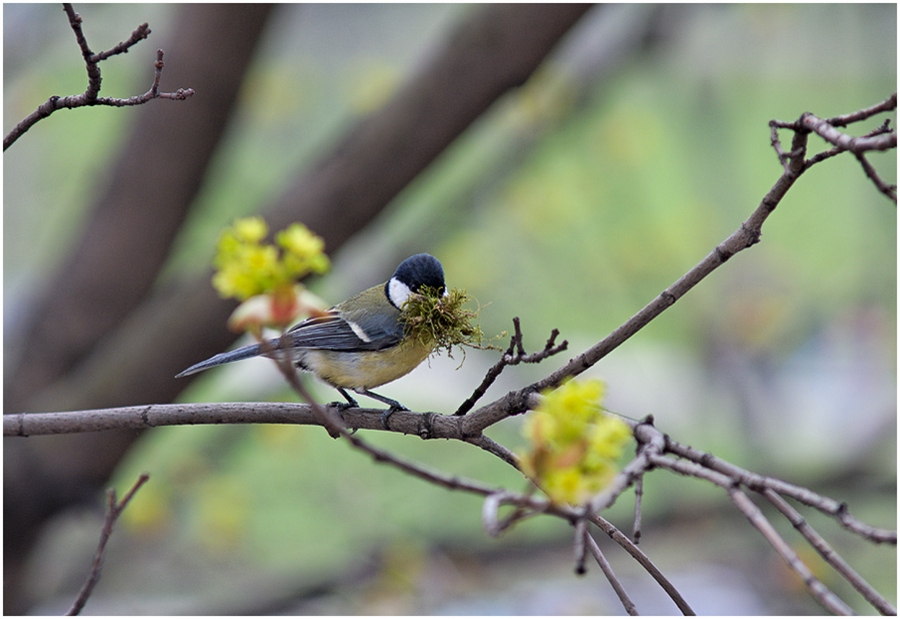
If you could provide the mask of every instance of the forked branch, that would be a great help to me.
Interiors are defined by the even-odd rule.
[[[173,92],[159,92],[159,86],[163,66],[163,50],[157,50],[157,59],[154,64],[155,70],[154,80],[149,90],[143,94],[127,98],[99,97],[102,79],[99,63],[109,57],[127,52],[130,48],[148,37],[151,31],[147,23],[142,24],[134,30],[129,38],[110,49],[96,54],[92,52],[81,27],[83,20],[70,3],[64,3],[63,7],[66,13],[85,62],[88,79],[88,84],[84,93],[63,97],[53,95],[19,123],[5,136],[3,146],[4,151],[35,124],[58,110],[98,105],[118,107],[140,105],[156,98],[180,100],[186,99],[195,93],[192,88],[180,89]]]
[[[149,475],[143,473],[131,488],[121,500],[117,501],[115,489],[110,489],[107,494],[108,504],[100,539],[89,575],[78,594],[67,614],[73,616],[80,613],[100,578],[106,546],[116,522],[135,494],[149,479]]]

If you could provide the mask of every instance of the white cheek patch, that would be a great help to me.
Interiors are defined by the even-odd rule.
[[[390,301],[396,308],[400,309],[404,303],[408,300],[411,294],[410,288],[405,284],[396,278],[392,278],[389,283],[388,288],[388,296]]]
[[[366,343],[370,343],[371,339],[363,329],[356,323],[348,320],[346,322],[357,337],[362,341]]]

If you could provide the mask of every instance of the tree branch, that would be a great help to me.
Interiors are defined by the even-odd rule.
[[[683,615],[692,615],[696,614],[688,603],[674,586],[642,550],[615,526],[597,514],[590,515],[590,521],[597,526],[634,558],[661,587],[672,600]]]
[[[139,430],[163,426],[213,424],[280,424],[321,425],[310,404],[266,402],[202,403],[149,405],[51,413],[19,413],[3,415],[4,436],[31,436],[93,432],[118,429]],[[351,429],[384,430],[380,423],[381,409],[352,408],[339,411],[345,425]],[[445,415],[435,415],[433,423],[424,437],[475,441],[477,437],[464,437],[461,419]],[[391,416],[391,431],[422,436],[421,428],[422,414],[405,411],[398,411]],[[487,443],[475,443],[481,446]]]
[[[827,562],[847,580],[871,604],[884,615],[897,616],[897,609],[884,598],[837,553],[833,549],[806,521],[801,514],[779,495],[771,489],[766,489],[761,494],[782,513],[820,555]]]
[[[732,484],[728,489],[728,494],[732,501],[751,523],[764,537],[795,573],[799,576],[815,599],[827,610],[833,614],[840,615],[853,615],[853,610],[823,584],[801,560],[794,550],[780,535],[768,519],[763,515],[761,511],[740,488]]]
[[[880,113],[896,109],[897,105],[897,93],[895,92],[884,101],[867,108],[851,113],[830,118],[824,121],[835,127],[840,127],[864,120]]]
[[[896,185],[885,183],[864,156],[868,151],[883,151],[897,148],[897,134],[889,127],[889,118],[878,128],[862,136],[854,137],[838,131],[836,127],[843,127],[869,118],[877,114],[896,109],[897,101],[896,91],[883,102],[856,112],[823,120],[810,113],[803,113],[797,121],[791,122],[772,120],[770,124],[772,136],[771,141],[782,164],[786,166],[787,161],[793,159],[798,164],[807,169],[825,159],[845,151],[852,152],[860,163],[866,175],[880,191],[897,204]],[[795,137],[804,133],[814,132],[828,142],[835,146],[804,161],[805,152],[785,153],[781,148],[777,133],[778,128],[790,129],[795,132]]]
[[[605,557],[595,539],[590,535],[585,533],[584,537],[588,548],[593,555],[598,564],[611,585],[626,611],[630,615],[634,616],[639,614],[635,605],[628,595],[621,583],[615,575],[609,562]]]
[[[772,144],[784,168],[782,175],[762,199],[750,217],[742,223],[738,229],[710,252],[704,259],[608,336],[555,372],[541,380],[517,391],[511,392],[467,416],[466,432],[473,435],[509,416],[520,414],[529,409],[533,393],[559,386],[564,380],[578,375],[590,368],[643,328],[734,255],[758,243],[761,238],[763,225],[799,177],[814,164],[823,159],[806,159],[807,135],[811,130],[803,124],[812,115],[805,114],[796,122],[770,121]],[[889,132],[885,124],[867,136],[856,139],[854,148],[861,150],[896,148],[896,134]],[[896,108],[896,93],[885,101],[875,106],[839,118],[846,122],[861,120],[879,112]],[[787,128],[795,130],[790,153],[782,151],[776,128]]]
[[[519,318],[513,317],[514,331],[509,346],[498,362],[489,369],[481,383],[475,390],[472,395],[463,402],[453,415],[465,415],[486,392],[506,366],[518,365],[520,363],[538,363],[549,357],[567,349],[568,343],[565,339],[561,344],[556,345],[555,341],[559,334],[558,329],[553,329],[542,351],[530,355],[525,352]]]
[[[709,453],[679,443],[666,436],[666,452],[684,458],[727,476],[735,482],[743,485],[755,491],[771,490],[781,495],[788,496],[827,515],[834,517],[840,524],[850,531],[875,543],[897,544],[897,532],[868,526],[849,514],[846,504],[820,495],[806,488],[797,486],[778,479],[753,473],[729,463]],[[636,429],[636,438],[643,433],[653,431],[645,426]]]
[[[108,504],[106,515],[100,538],[89,576],[82,587],[66,615],[74,616],[80,613],[100,578],[106,545],[112,533],[113,526],[138,490],[149,480],[149,474],[142,474],[131,488],[121,500],[117,502],[115,489],[110,489],[107,494]]]
[[[141,24],[126,41],[121,42],[109,50],[96,54],[91,51],[81,27],[83,20],[70,3],[64,3],[63,7],[68,16],[70,24],[85,60],[88,84],[84,93],[63,97],[53,95],[33,112],[15,126],[4,138],[3,147],[4,151],[35,124],[60,109],[71,109],[84,106],[103,105],[117,107],[139,105],[156,98],[184,100],[195,94],[192,88],[181,89],[170,93],[159,93],[159,83],[163,66],[163,50],[158,50],[155,65],[155,77],[151,87],[145,94],[124,99],[104,97],[99,97],[102,78],[98,63],[114,55],[127,53],[128,49],[149,36],[151,31],[147,23]]]

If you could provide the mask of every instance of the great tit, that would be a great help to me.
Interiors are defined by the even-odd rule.
[[[432,352],[433,346],[409,337],[401,320],[401,308],[410,295],[425,286],[447,296],[442,265],[430,254],[420,253],[405,259],[387,282],[368,289],[327,310],[325,314],[304,320],[287,331],[284,346],[281,338],[270,339],[264,344],[255,344],[218,354],[183,371],[175,377],[187,376],[220,365],[261,355],[272,356],[272,351],[288,349],[293,362],[299,369],[310,372],[337,389],[352,407],[359,405],[348,393],[347,389],[387,404],[390,408],[386,415],[396,410],[406,410],[399,402],[374,393],[369,390],[397,379],[413,370]]]

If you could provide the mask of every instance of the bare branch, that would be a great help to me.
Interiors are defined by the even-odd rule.
[[[89,576],[66,615],[78,615],[85,605],[100,577],[105,549],[115,523],[130,501],[143,484],[149,480],[149,474],[142,474],[121,501],[117,502],[115,489],[109,489],[108,494],[108,507],[100,539]]]
[[[723,460],[709,453],[679,443],[666,436],[666,451],[701,465],[726,476],[735,482],[759,492],[771,490],[781,495],[790,497],[835,518],[847,529],[875,543],[897,544],[897,531],[876,528],[865,524],[849,514],[846,504],[818,494],[806,488],[797,486],[778,479],[753,473]],[[642,440],[639,435],[655,430],[642,425],[635,433],[636,438]]]
[[[896,186],[884,182],[864,156],[865,152],[891,150],[897,147],[897,135],[890,127],[889,119],[876,129],[862,136],[856,137],[838,131],[836,127],[841,127],[870,118],[876,114],[896,109],[898,93],[894,93],[883,102],[856,112],[828,119],[822,119],[808,112],[801,115],[797,121],[790,122],[774,120],[770,121],[772,145],[780,161],[787,171],[789,161],[806,169],[826,159],[845,151],[852,152],[860,163],[866,175],[880,191],[897,204]],[[825,151],[805,160],[805,152],[797,152],[785,153],[781,147],[778,132],[779,128],[789,129],[795,132],[795,139],[812,131],[833,145],[832,149]]]
[[[628,553],[653,577],[684,615],[696,615],[691,607],[680,593],[643,551],[624,534],[607,520],[596,514],[590,517],[591,522],[597,526]]]
[[[574,530],[573,548],[575,559],[575,573],[578,575],[584,575],[587,571],[585,563],[587,550],[586,539],[588,536],[586,528],[587,522],[586,518],[582,517],[575,521]]]
[[[739,483],[727,476],[690,461],[669,459],[663,456],[652,456],[653,463],[658,466],[686,476],[691,476],[706,480],[727,490],[729,497],[735,505],[786,562],[791,569],[799,576],[815,599],[831,613],[844,615],[853,614],[851,609],[813,575],[809,569],[799,558],[796,553],[779,534],[758,508],[740,488]]]
[[[515,468],[519,470],[518,458],[512,451],[483,434],[473,437],[463,437],[465,441],[481,448],[491,453]],[[422,438],[433,438],[432,436]]]
[[[594,538],[585,532],[584,537],[588,547],[607,579],[610,583],[623,605],[627,613],[632,616],[638,615],[637,609],[613,571],[611,566]]]
[[[895,92],[884,101],[859,111],[826,119],[827,123],[835,127],[847,126],[847,125],[867,119],[877,114],[896,109],[897,105],[897,93]]]
[[[771,134],[770,142],[778,157],[779,161],[782,165],[785,173],[790,173],[789,166],[788,165],[792,155],[784,151],[781,145],[780,139],[778,135],[778,126],[776,121],[770,121],[769,125]]]
[[[856,153],[856,158],[860,163],[866,175],[876,186],[879,190],[896,204],[897,202],[896,185],[889,185],[882,180],[876,171],[871,165],[862,153]]]
[[[635,498],[634,515],[632,531],[632,537],[635,544],[639,544],[642,536],[642,512],[643,490],[643,475],[640,475],[635,482]]]
[[[465,415],[486,392],[500,374],[505,367],[522,363],[538,363],[549,357],[567,349],[568,343],[565,339],[561,344],[556,345],[555,341],[559,334],[558,329],[553,329],[542,351],[530,355],[526,354],[523,344],[523,337],[520,327],[519,317],[513,317],[514,333],[507,349],[496,364],[489,369],[481,383],[469,398],[463,402],[453,415]]]
[[[834,614],[843,615],[850,615],[854,614],[851,608],[847,605],[822,583],[802,561],[790,545],[781,537],[773,526],[746,494],[734,484],[728,490],[729,497],[738,508],[764,537],[789,566],[803,581],[813,596],[825,609]]]
[[[116,429],[146,429],[160,426],[209,424],[288,423],[307,425],[318,423],[309,405],[292,403],[202,403],[135,406],[54,413],[25,413],[7,414],[3,416],[4,436],[31,436],[95,432]],[[361,422],[358,427],[367,426],[362,420],[372,415],[361,414],[353,418]],[[379,413],[382,411],[358,411],[362,413]]]
[[[148,24],[145,23],[138,26],[137,28],[126,41],[121,42],[109,50],[90,56],[90,60],[95,64],[117,54],[127,53],[128,49],[142,40],[147,38],[151,32]]]
[[[897,134],[893,132],[872,137],[854,137],[841,132],[824,120],[810,113],[803,114],[798,122],[803,127],[814,132],[833,145],[845,150],[858,154],[873,150],[880,151],[889,150],[897,146]]]
[[[813,529],[799,513],[780,496],[769,488],[761,493],[771,503],[782,513],[820,555],[827,562],[836,570],[880,612],[884,615],[897,616],[897,610],[866,581],[826,542],[824,538]]]
[[[69,2],[63,5],[85,61],[88,78],[88,85],[84,93],[63,97],[53,95],[13,128],[4,138],[3,147],[4,151],[35,124],[60,109],[97,105],[117,107],[139,105],[156,98],[183,100],[193,95],[194,91],[190,88],[182,89],[169,93],[159,93],[160,76],[163,66],[163,50],[157,50],[157,60],[154,64],[156,70],[153,84],[147,93],[125,99],[104,97],[99,97],[102,79],[98,63],[114,55],[127,53],[128,49],[149,36],[151,30],[146,22],[139,26],[126,41],[121,42],[109,50],[96,54],[91,51],[81,27],[83,20]]]
[[[513,525],[527,518],[547,512],[553,507],[549,502],[543,501],[536,502],[532,500],[532,493],[535,489],[532,485],[528,494],[522,495],[503,490],[499,490],[487,496],[483,502],[482,513],[482,524],[486,532],[492,537],[496,537]],[[509,503],[515,506],[514,510],[504,518],[499,518],[499,510],[500,506]]]

